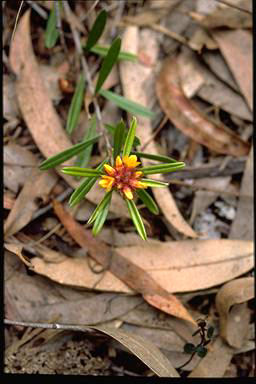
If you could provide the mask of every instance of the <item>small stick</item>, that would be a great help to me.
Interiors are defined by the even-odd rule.
[[[59,31],[60,35],[60,41],[65,53],[67,57],[69,62],[70,62],[70,60],[67,47],[66,44],[62,27],[62,22],[60,14],[59,4],[61,4],[61,2],[54,1],[54,6],[56,17],[56,26]]]
[[[36,11],[39,15],[40,16],[44,19],[47,20],[48,16],[47,12],[43,9],[37,4],[35,3],[37,2],[27,0],[26,2],[28,3],[30,7]]]

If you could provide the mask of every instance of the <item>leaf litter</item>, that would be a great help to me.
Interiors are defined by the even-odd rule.
[[[161,241],[151,236],[146,244],[127,225],[128,216],[120,198],[113,201],[113,214],[97,240],[85,236],[81,243],[73,240],[63,227],[51,235],[52,226],[43,236],[37,223],[30,225],[39,207],[38,202],[49,203],[57,190],[64,190],[66,182],[74,188],[78,183],[67,175],[58,179],[54,172],[37,173],[38,151],[34,154],[37,147],[45,158],[73,145],[64,130],[64,124],[59,120],[67,115],[62,100],[67,97],[58,88],[59,78],[67,74],[55,67],[43,64],[39,56],[49,53],[36,46],[36,40],[30,41],[30,26],[35,20],[26,12],[22,15],[10,52],[10,63],[17,77],[9,84],[10,76],[5,74],[5,131],[5,136],[4,195],[5,220],[6,255],[4,261],[8,263],[5,295],[6,318],[15,320],[40,321],[50,322],[60,320],[72,329],[72,324],[93,325],[125,346],[159,376],[178,377],[179,370],[174,369],[185,363],[189,356],[182,352],[185,342],[198,342],[192,335],[195,331],[195,323],[181,318],[197,319],[207,312],[200,305],[195,309],[191,303],[201,297],[206,300],[217,293],[216,302],[207,309],[210,323],[214,324],[216,338],[208,347],[208,354],[202,359],[195,357],[183,370],[192,377],[225,377],[234,364],[234,355],[242,361],[244,353],[254,348],[250,307],[252,288],[246,293],[247,282],[252,281],[250,272],[253,267],[252,218],[252,161],[253,151],[247,141],[252,133],[244,128],[252,118],[251,59],[251,32],[244,28],[251,28],[251,15],[217,2],[205,10],[203,0],[192,3],[175,1],[167,7],[159,1],[153,2],[134,13],[142,27],[127,27],[123,34],[129,49],[122,49],[137,53],[140,59],[136,65],[122,61],[119,66],[124,97],[158,109],[157,119],[151,121],[141,118],[138,135],[149,153],[169,154],[166,136],[167,130],[179,128],[173,119],[151,136],[165,110],[158,107],[155,93],[155,74],[160,68],[158,46],[160,42],[165,55],[176,58],[175,48],[184,43],[200,54],[209,67],[203,68],[198,54],[184,56],[184,46],[179,57],[176,88],[182,87],[187,99],[195,98],[196,104],[206,109],[206,102],[219,111],[212,122],[206,113],[200,121],[204,127],[205,122],[221,127],[224,148],[226,143],[234,149],[216,152],[216,129],[205,142],[195,145],[184,139],[182,145],[172,147],[179,152],[170,154],[196,166],[194,171],[183,172],[193,179],[191,186],[172,185],[171,191],[157,191],[155,196],[163,213],[156,222],[141,208],[148,232],[160,234],[165,225]],[[17,350],[25,351],[42,336],[46,350],[59,330],[36,330],[33,334],[25,331],[23,343]],[[223,233],[216,225],[213,239],[210,231],[206,232],[204,238],[197,232],[196,219],[207,212],[212,215],[215,224],[226,225]],[[82,203],[74,217],[83,223],[93,205],[102,199],[103,191],[96,186],[88,195],[89,202]],[[215,171],[224,160],[218,174],[227,175],[216,180],[200,169],[207,161],[215,165]],[[77,15],[83,7],[75,5],[70,22],[84,34],[86,30]],[[117,68],[114,77],[104,84],[119,91]],[[226,205],[232,200],[232,208],[237,210],[236,217],[224,214]],[[155,21],[148,25],[147,16],[157,18],[165,27],[157,29]],[[235,156],[247,164],[233,172]],[[232,0],[233,4],[247,9],[250,3],[242,0]],[[202,27],[189,30],[193,17]],[[34,266],[34,275],[28,275],[25,270]],[[107,265],[108,256],[112,255],[113,267]],[[215,305],[221,318],[213,316]],[[193,238],[199,235],[199,239],[184,240],[184,235]],[[98,144],[101,155],[93,158],[102,157],[102,143]],[[229,154],[229,158],[221,157],[217,153]],[[193,136],[201,125],[195,124]],[[43,188],[33,188],[33,181]],[[219,30],[216,25],[231,28]],[[77,131],[71,141],[77,142]],[[28,127],[34,141],[26,133]],[[113,123],[111,114],[106,122]],[[96,256],[92,244],[99,250]],[[120,349],[120,344],[115,344],[116,351]],[[192,184],[197,191],[193,196]],[[103,115],[106,109],[107,102],[103,107]],[[181,216],[185,213],[188,222]],[[185,9],[186,15],[179,13]],[[232,193],[232,199],[226,193]]]

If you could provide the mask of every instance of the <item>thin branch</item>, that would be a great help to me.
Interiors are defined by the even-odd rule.
[[[44,19],[47,20],[48,16],[47,12],[43,9],[37,4],[36,3],[35,1],[31,1],[27,0],[26,2],[28,3],[31,8],[35,10],[39,15],[40,16]]]
[[[225,5],[238,10],[242,12],[249,13],[247,14],[252,14],[252,12],[251,11],[240,7],[234,4],[229,3],[228,1],[220,0],[213,0],[219,3],[221,3]]]
[[[24,0],[22,0],[19,7],[17,15],[15,21],[14,28],[12,33],[11,40],[12,41],[16,30],[19,17],[22,7],[24,3]]]
[[[92,96],[92,99],[95,110],[96,117],[100,130],[103,135],[104,139],[106,143],[107,151],[110,158],[111,160],[112,152],[112,148],[109,141],[105,128],[102,121],[102,118],[99,106],[96,98],[94,95],[94,88],[89,70],[86,60],[83,54],[80,38],[79,32],[78,31],[70,21],[70,26],[77,51],[80,57],[84,74],[87,81],[89,90]],[[65,0],[63,3],[64,10],[66,13],[68,19],[71,20],[69,16],[71,12],[68,2]]]
[[[54,6],[56,18],[56,26],[59,31],[60,35],[60,41],[66,55],[70,63],[70,57],[68,53],[68,50],[66,44],[62,27],[62,23],[59,6],[62,3],[55,1],[54,2]]]

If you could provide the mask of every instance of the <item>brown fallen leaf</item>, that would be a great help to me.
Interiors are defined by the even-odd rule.
[[[231,309],[228,315],[226,323],[227,335],[227,341],[229,345],[233,347],[238,349],[243,347],[246,343],[248,341],[247,338],[249,327],[251,315],[251,311],[248,307],[246,302],[239,304],[235,304]]]
[[[253,277],[247,277],[234,280],[227,283],[219,290],[216,296],[216,307],[219,313],[220,317],[220,333],[223,338],[232,346],[237,348],[241,347],[243,341],[247,333],[250,319],[250,314],[249,317],[245,311],[245,314],[244,323],[240,327],[240,334],[239,339],[235,338],[232,332],[229,328],[230,323],[229,320],[229,312],[231,307],[235,304],[240,304],[246,302],[254,297],[254,281]],[[233,317],[237,314],[233,311]]]
[[[212,36],[217,42],[220,50],[232,73],[250,109],[253,110],[253,56],[252,35],[249,31],[243,30],[238,29],[233,31],[212,31]]]
[[[38,209],[37,205],[35,201],[38,198],[44,198],[45,194],[47,196],[56,183],[58,179],[54,172],[50,171],[43,173],[36,169],[35,169],[30,173],[30,176],[27,180],[23,188],[17,198],[15,202],[11,211],[8,216],[4,226],[4,234],[6,238],[11,235],[12,235],[28,224],[32,218],[34,212]]]
[[[42,78],[40,70],[34,54],[30,34],[30,11],[27,11],[21,18],[12,42],[10,52],[10,61],[12,69],[17,76],[16,90],[20,108],[24,119],[31,134],[40,151],[43,153],[46,158],[54,155],[71,147],[72,144],[62,126],[59,118],[53,106]],[[110,209],[113,212],[128,218],[129,214],[122,199],[117,193],[113,197]],[[90,201],[98,205],[104,193],[103,189],[95,185],[93,189],[85,196]],[[77,188],[80,183],[76,181],[73,177],[64,174],[60,171],[60,167],[57,167],[57,171],[61,177],[65,179],[71,187]],[[73,161],[66,161],[64,165],[71,165]]]
[[[181,87],[178,64],[176,59],[172,58],[168,58],[164,63],[156,82],[156,91],[159,102],[163,110],[176,127],[182,131],[186,135],[190,137],[194,140],[216,152],[236,156],[242,156],[248,154],[249,150],[249,144],[244,141],[225,126],[214,123],[205,117],[196,107],[193,102],[185,97]]]
[[[6,209],[11,210],[15,202],[15,198],[13,196],[6,192],[4,192],[3,205],[4,209]]]
[[[86,230],[74,220],[72,216],[64,210],[63,206],[58,201],[54,201],[53,206],[56,214],[71,236],[82,248],[86,247],[90,253],[91,257],[107,269],[114,275],[127,284],[129,287],[142,294],[145,300],[151,304],[171,315],[176,316],[191,322],[196,323],[186,309],[176,297],[163,288],[142,268],[131,262],[116,251],[111,252],[111,248],[104,243],[97,240],[92,236],[91,232]]]
[[[253,218],[254,214],[253,203],[253,197],[254,179],[253,175],[254,171],[253,158],[253,145],[247,160],[240,191],[240,195],[237,207],[237,210],[235,218],[231,226],[229,237],[231,239],[236,239],[253,240],[254,236],[254,222]]]
[[[152,91],[153,87],[152,80],[152,67],[148,67],[144,66],[139,63],[131,63],[123,61],[120,65],[120,73],[125,97],[143,105],[149,105],[149,101],[152,96]],[[163,213],[168,223],[178,231],[189,237],[197,237],[197,235],[184,219],[179,211],[170,191],[167,189],[154,188],[153,191],[154,196]],[[143,34],[139,34],[139,29],[135,25],[130,27],[127,27],[123,35],[122,46],[125,51],[137,54],[139,49],[139,44],[143,44],[142,49],[149,54],[153,61],[156,62],[157,58],[158,46],[155,33],[146,29]],[[152,129],[149,119],[141,117],[138,117],[138,122],[137,133],[140,138],[142,145],[145,143],[152,134]],[[154,142],[152,141],[147,145],[146,152],[154,154],[158,154],[157,148]],[[145,166],[150,163],[146,159],[142,161]],[[161,175],[155,175],[155,179],[162,180]]]
[[[13,253],[19,257],[21,261],[31,269],[33,269],[33,265],[31,264],[30,260],[23,256],[22,254],[23,246],[21,245],[9,243],[5,243],[4,246],[7,250]]]

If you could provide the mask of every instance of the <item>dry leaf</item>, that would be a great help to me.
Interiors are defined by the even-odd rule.
[[[34,212],[38,209],[37,205],[35,201],[38,198],[43,198],[48,195],[56,183],[58,178],[52,171],[48,171],[43,173],[38,170],[34,169],[33,172],[30,172],[30,176],[27,180],[23,188],[18,196],[12,209],[9,214],[4,226],[4,234],[6,238],[11,235],[12,235],[28,224],[32,218]]]
[[[169,314],[176,316],[191,322],[194,324],[194,320],[179,300],[166,290],[159,285],[143,268],[130,261],[121,255],[118,251],[114,251],[104,243],[94,239],[90,231],[86,231],[81,225],[77,223],[69,213],[67,213],[59,202],[55,201],[53,204],[55,212],[70,235],[82,248],[87,247],[91,257],[114,275],[127,284],[129,287],[142,294],[146,301]]]
[[[22,255],[23,246],[21,245],[13,244],[9,243],[5,243],[4,246],[7,250],[15,254],[19,257],[21,261],[31,269],[33,269],[33,266],[29,260],[30,259],[28,259]]]
[[[10,55],[10,62],[13,70],[17,76],[16,90],[20,108],[25,121],[30,132],[36,144],[45,157],[50,157],[69,148],[72,144],[65,132],[62,126],[59,118],[53,106],[42,78],[41,73],[34,54],[30,34],[30,26],[29,21],[30,13],[28,10],[20,20],[11,46]],[[120,215],[124,212],[123,216],[128,217],[128,213],[123,200],[117,193],[113,197],[110,209],[111,211]],[[96,186],[85,197],[97,205],[102,198],[104,191]],[[60,176],[66,180],[74,189],[80,184],[73,177],[63,174],[57,166]],[[70,165],[73,163],[67,160],[64,165]]]
[[[232,31],[215,31],[211,33],[213,37],[217,42],[220,50],[232,73],[250,109],[253,110],[253,65],[252,67],[253,59],[252,55],[253,53],[252,39],[252,35],[249,31],[241,30],[236,30]]]
[[[218,125],[212,122],[203,115],[196,107],[193,102],[186,98],[184,95],[181,87],[177,59],[169,58],[164,63],[156,82],[156,88],[158,99],[163,110],[176,127],[182,131],[186,135],[190,137],[194,140],[216,152],[236,156],[242,156],[248,154],[249,150],[249,145],[232,132],[223,125]]]
[[[234,280],[227,283],[218,291],[216,298],[216,307],[219,313],[220,317],[220,333],[223,338],[230,344],[238,348],[241,347],[241,342],[245,337],[248,329],[249,323],[250,318],[246,317],[248,319],[244,323],[240,330],[242,335],[242,339],[234,339],[233,334],[229,335],[229,322],[228,320],[230,308],[235,304],[240,304],[246,302],[254,297],[254,281],[253,277],[247,277]]]
[[[232,307],[228,315],[225,327],[226,329],[226,336],[228,344],[233,347],[238,349],[242,347],[249,340],[246,340],[248,332],[251,315],[251,311],[248,307],[246,302],[241,304],[237,304]]]
[[[175,369],[170,362],[154,344],[145,339],[138,335],[133,334],[125,331],[112,328],[105,326],[98,327],[93,327],[100,331],[107,334],[118,341],[122,344],[138,357],[154,372],[161,377],[179,377],[179,375]]]
[[[9,76],[5,75],[3,77],[3,117],[7,120],[14,119],[12,118],[20,117],[20,112],[17,100],[15,87],[15,83],[13,79]]]
[[[152,95],[153,84],[152,83],[152,68],[144,66],[139,63],[131,63],[123,61],[120,65],[120,71],[124,94],[125,97],[143,105],[149,105],[149,100]],[[153,193],[155,198],[169,224],[175,228],[178,231],[190,237],[197,237],[196,233],[193,230],[186,222],[179,211],[173,198],[170,191],[167,189],[154,188]],[[139,49],[139,41],[144,51],[149,53],[154,63],[157,60],[158,46],[155,33],[151,31],[147,30],[139,35],[138,27],[127,27],[126,31],[124,32],[122,46],[125,51],[137,54]],[[142,145],[148,140],[152,133],[149,119],[138,117],[138,121],[137,134],[141,141]],[[158,151],[154,142],[152,141],[147,145],[146,152],[154,154],[158,154]],[[161,175],[155,175],[155,179],[161,180]],[[147,165],[149,163],[147,160],[143,160],[143,165]]]
[[[208,34],[206,30],[200,27],[198,27],[190,39],[188,44],[192,49],[201,53],[202,50],[204,46],[208,49],[211,50],[216,50],[218,47],[215,41],[211,38],[210,34]]]

